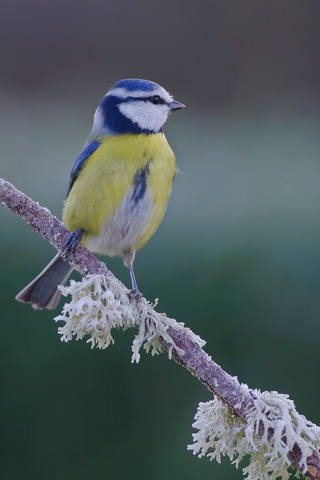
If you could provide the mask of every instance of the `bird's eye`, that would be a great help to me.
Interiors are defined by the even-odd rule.
[[[157,105],[158,104],[163,103],[161,97],[157,95],[150,97],[150,100],[152,103]]]

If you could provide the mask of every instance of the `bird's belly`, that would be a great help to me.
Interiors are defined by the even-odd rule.
[[[153,231],[148,235],[148,227],[155,211],[154,204],[150,190],[147,189],[142,199],[137,202],[133,202],[133,189],[129,189],[120,205],[112,216],[106,220],[102,227],[99,235],[93,235],[87,234],[84,239],[85,246],[92,252],[104,254],[110,256],[121,255],[125,252],[135,250],[140,247],[139,244],[142,237],[152,235]]]

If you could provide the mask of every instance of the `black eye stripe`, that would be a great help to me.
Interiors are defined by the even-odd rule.
[[[124,102],[137,101],[142,101],[147,102],[147,101],[157,105],[163,104],[167,104],[167,103],[164,99],[157,95],[153,96],[145,97],[128,97],[124,99],[123,100],[122,98],[120,103]]]

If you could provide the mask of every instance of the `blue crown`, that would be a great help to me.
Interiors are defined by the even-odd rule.
[[[111,91],[114,89],[119,88],[123,88],[127,90],[129,92],[138,91],[151,92],[157,88],[158,86],[157,84],[151,81],[140,79],[133,78],[131,79],[124,79],[117,82],[109,91]]]

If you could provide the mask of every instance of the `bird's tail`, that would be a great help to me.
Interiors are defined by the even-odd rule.
[[[16,300],[26,303],[31,303],[33,308],[37,310],[40,309],[54,309],[57,305],[60,299],[61,295],[58,285],[64,285],[73,270],[70,264],[66,261],[58,254],[53,259],[37,277],[16,295]]]

